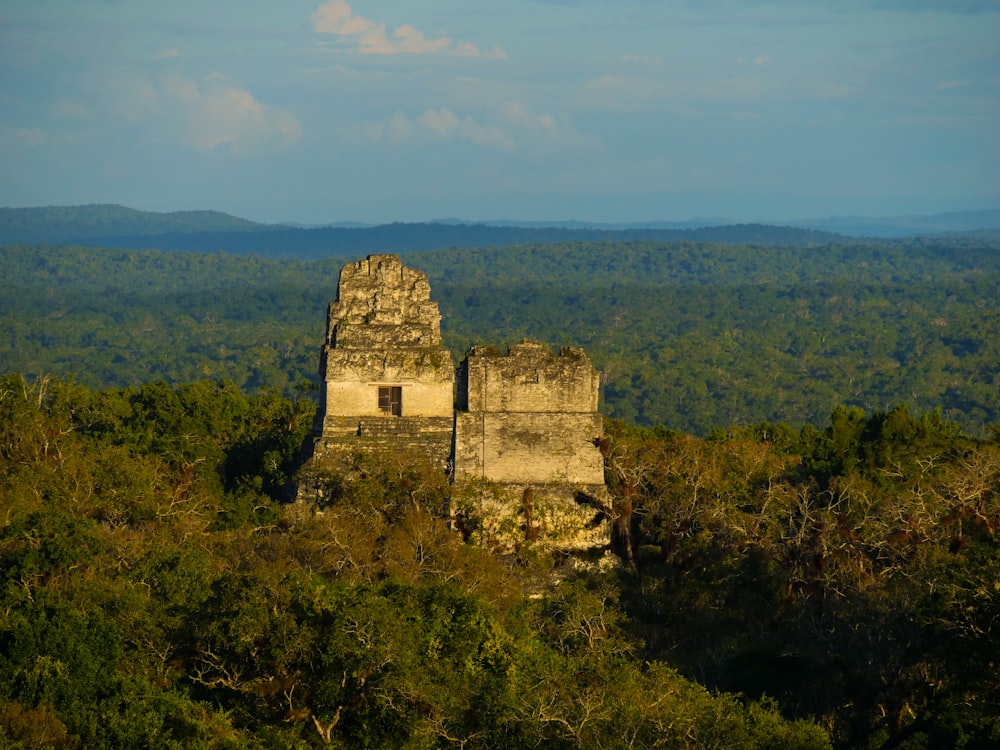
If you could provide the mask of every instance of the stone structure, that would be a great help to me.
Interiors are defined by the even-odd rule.
[[[497,548],[510,548],[526,537],[559,548],[602,547],[608,540],[607,524],[595,519],[595,505],[607,507],[602,458],[595,442],[602,436],[602,421],[597,409],[600,377],[581,348],[564,347],[557,356],[540,343],[521,342],[504,353],[489,347],[472,348],[456,373],[451,353],[441,345],[439,311],[424,273],[403,266],[398,256],[374,255],[342,268],[337,299],[329,308],[326,341],[322,352],[323,400],[313,458],[328,464],[349,458],[354,452],[416,451],[448,472],[455,487],[453,514],[474,515],[480,540]]]
[[[582,550],[606,547],[609,533],[606,514],[595,511],[595,506],[609,507],[604,481],[603,459],[595,443],[603,434],[602,418],[597,411],[600,378],[582,349],[565,346],[556,357],[545,345],[525,341],[510,347],[506,354],[489,347],[473,347],[459,368],[453,451],[453,480],[460,496],[462,487],[472,487],[465,502],[473,508],[480,541],[492,547],[506,549],[524,539],[565,550]]]
[[[397,256],[374,255],[342,268],[338,288],[338,298],[329,305],[326,340],[321,357],[321,374],[324,380],[320,438],[316,449],[321,455],[342,456],[353,451],[410,448],[418,450],[443,467],[448,461],[452,440],[454,391],[454,363],[450,352],[441,345],[439,308],[430,298],[430,287],[424,273],[404,267]]]
[[[506,355],[488,347],[474,347],[460,366],[458,377],[458,393],[455,424],[454,474],[456,482],[465,479],[484,479],[501,483],[536,484],[558,483],[591,486],[604,484],[603,461],[592,440],[602,435],[602,421],[597,411],[599,376],[581,348],[565,347],[557,357],[545,346],[530,341],[511,346]]]

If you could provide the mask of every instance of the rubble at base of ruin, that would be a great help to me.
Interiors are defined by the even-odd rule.
[[[427,462],[447,474],[453,486],[450,514],[457,523],[473,525],[475,540],[492,549],[509,550],[528,544],[568,551],[607,548],[610,533],[606,510],[610,503],[604,480],[603,459],[596,445],[604,430],[598,409],[599,375],[582,349],[566,346],[556,354],[542,344],[526,341],[513,345],[505,352],[489,347],[473,347],[456,371],[451,353],[441,343],[439,306],[430,299],[430,285],[422,272],[405,267],[395,255],[373,255],[342,268],[336,300],[329,305],[326,337],[321,356],[322,400],[310,461],[314,468],[346,468],[357,453],[396,453]],[[300,486],[300,499],[310,495]]]

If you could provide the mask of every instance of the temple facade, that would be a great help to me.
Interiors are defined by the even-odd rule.
[[[408,452],[446,470],[455,490],[455,513],[474,513],[480,541],[495,547],[511,547],[523,537],[561,547],[594,547],[607,543],[608,525],[595,519],[595,508],[606,502],[603,460],[596,443],[604,432],[598,408],[599,375],[582,349],[567,346],[555,354],[545,345],[524,341],[503,352],[490,347],[473,347],[456,370],[451,353],[441,343],[439,307],[430,297],[430,286],[423,272],[405,267],[396,255],[373,255],[342,268],[336,300],[330,304],[321,361],[323,395],[312,460],[333,466],[359,452]]]
[[[397,256],[376,254],[341,269],[337,299],[329,305],[326,337],[321,356],[321,374],[324,381],[321,408],[322,421],[317,447],[320,453],[331,457],[361,450],[415,448],[443,467],[448,463],[452,444],[455,368],[451,353],[441,345],[439,306],[430,300],[430,287],[424,273],[404,267]]]

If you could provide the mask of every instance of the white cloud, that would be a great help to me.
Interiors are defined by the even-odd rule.
[[[409,25],[404,25],[397,28],[394,32],[392,38],[380,52],[384,54],[406,53],[415,54],[431,54],[442,53],[452,45],[451,40],[445,37],[440,37],[432,39],[427,39],[422,32]]]
[[[411,137],[414,127],[411,121],[402,112],[397,112],[388,120],[386,128],[386,132],[391,141],[398,142],[403,142],[408,141]]]
[[[536,115],[520,103],[511,101],[506,103],[501,109],[501,116],[507,122],[516,127],[532,131],[545,131],[552,134],[557,134],[556,122],[553,116],[548,114]]]
[[[366,123],[361,127],[361,131],[365,138],[373,142],[380,142],[385,141],[396,144],[401,144],[411,141],[414,128],[414,122],[402,112],[397,112],[385,120],[372,123]]]
[[[286,146],[302,138],[302,129],[297,119],[289,112],[263,104],[248,91],[239,87],[222,76],[215,74],[205,78],[202,83],[177,77],[169,78],[160,86],[143,86],[139,94],[146,98],[155,97],[156,111],[168,113],[185,144],[198,150],[228,149],[235,154],[243,154],[266,145]]]
[[[386,120],[366,125],[362,130],[367,138],[375,142],[387,142],[399,144],[412,140],[417,134],[448,140],[467,140],[487,150],[513,151],[517,149],[517,144],[512,134],[496,123],[482,123],[471,117],[459,117],[447,108],[436,109],[428,109],[414,120],[399,111]]]
[[[69,100],[58,100],[50,106],[51,116],[57,119],[86,120],[91,119],[91,115],[90,111],[85,105]]]
[[[496,123],[489,123],[481,124],[469,116],[461,121],[458,131],[460,136],[485,149],[509,151],[511,152],[517,150],[518,144],[514,134]]]
[[[581,135],[570,126],[561,126],[552,114],[536,114],[521,103],[511,101],[485,117],[460,116],[447,107],[426,110],[413,120],[399,111],[387,120],[365,126],[362,133],[373,142],[387,141],[398,144],[421,135],[426,138],[470,142],[483,149],[510,152],[518,151],[523,146],[535,144],[576,148],[595,145],[594,140]]]
[[[166,49],[159,52],[154,55],[152,59],[167,59],[176,58],[181,56],[180,50],[173,48],[170,49]]]
[[[46,140],[45,134],[40,127],[36,126],[35,127],[18,129],[15,133],[16,138],[23,143],[29,146],[34,147],[44,144]]]
[[[766,55],[760,55],[754,58],[740,57],[737,58],[737,63],[741,65],[751,64],[752,65],[759,66],[767,64],[771,62],[770,56]]]
[[[460,117],[447,108],[429,109],[417,118],[417,122],[422,128],[424,133],[450,140],[467,140],[485,149],[492,150],[514,151],[518,148],[514,134],[497,122],[481,122],[469,116]]]
[[[419,119],[421,125],[430,130],[444,136],[449,136],[453,134],[458,127],[460,119],[449,110],[443,108],[439,110],[427,110]]]
[[[0,150],[5,156],[11,152],[22,156],[50,141],[46,133],[39,126],[25,127],[18,127],[14,125],[0,122]]]
[[[166,109],[160,90],[156,84],[137,70],[118,68],[105,73],[101,83],[109,101],[110,111],[115,121],[134,125],[144,122],[160,121],[174,117],[177,113]],[[99,104],[94,110],[100,112]]]
[[[968,87],[971,85],[969,81],[959,80],[951,80],[949,81],[944,81],[939,83],[935,86],[935,90],[940,91],[944,91]]]
[[[429,38],[421,31],[408,24],[400,25],[389,34],[386,25],[355,14],[346,0],[329,0],[315,9],[311,19],[317,32],[336,36],[353,43],[359,53],[384,55],[407,54],[424,55],[429,54],[506,59],[506,54],[499,46],[485,52],[469,42],[455,42],[445,34]]]

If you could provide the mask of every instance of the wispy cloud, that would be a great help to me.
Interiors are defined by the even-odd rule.
[[[906,12],[910,13],[923,10],[930,10],[943,13],[963,14],[968,15],[982,13],[996,13],[999,9],[996,0],[866,0],[865,4],[877,9]]]
[[[392,116],[385,120],[364,125],[362,131],[367,139],[374,142],[387,141],[391,143],[401,144],[410,141],[414,130],[414,122],[402,112],[397,112]]]
[[[767,55],[759,55],[752,58],[742,57],[738,57],[736,61],[741,65],[748,65],[761,66],[771,62],[771,58]]]
[[[15,133],[17,140],[31,147],[35,147],[43,145],[46,140],[45,134],[40,127],[36,126],[35,127],[18,129]]]
[[[610,109],[640,106],[653,102],[671,102],[677,105],[709,101],[727,103],[760,101],[774,87],[770,84],[750,76],[719,76],[696,80],[667,77],[616,74],[607,74],[587,81],[584,88],[592,96],[586,100],[592,105]]]
[[[646,56],[629,53],[622,56],[621,61],[628,64],[663,65],[662,57],[658,55],[652,56]]]
[[[181,52],[175,48],[171,48],[160,51],[153,55],[153,59],[159,60],[164,59],[168,59],[177,58],[181,56]]]
[[[181,78],[169,78],[163,88],[163,96],[168,103],[177,107],[182,114],[183,124],[183,136],[188,145],[200,150],[227,148],[238,155],[265,144],[288,145],[302,138],[302,128],[297,119],[289,112],[263,104],[248,91],[217,74],[206,78],[202,84]]]
[[[50,107],[51,116],[56,119],[81,120],[91,119],[92,114],[89,108],[79,102],[68,100],[59,100],[54,102]]]
[[[426,109],[422,114],[412,118],[400,112],[381,122],[368,125],[363,131],[370,140],[378,142],[403,143],[419,136],[447,141],[466,141],[486,150],[516,152],[524,145],[542,143],[551,146],[576,148],[593,146],[597,142],[582,135],[566,123],[559,123],[556,117],[547,113],[537,114],[520,102],[510,101],[485,116],[458,115],[448,107]]]
[[[353,45],[357,52],[364,54],[391,55],[402,54],[427,55],[443,55],[506,59],[506,53],[499,46],[485,52],[470,42],[455,41],[446,35],[426,36],[423,32],[408,24],[399,25],[390,33],[385,24],[355,14],[346,0],[329,0],[317,8],[311,18],[315,30],[320,33],[334,35],[344,42]]]
[[[471,117],[460,118],[447,108],[436,110],[427,110],[417,120],[424,129],[447,139],[459,138],[467,140],[485,149],[493,149],[507,151],[516,151],[517,143],[513,133],[501,126],[499,122],[482,123]]]

